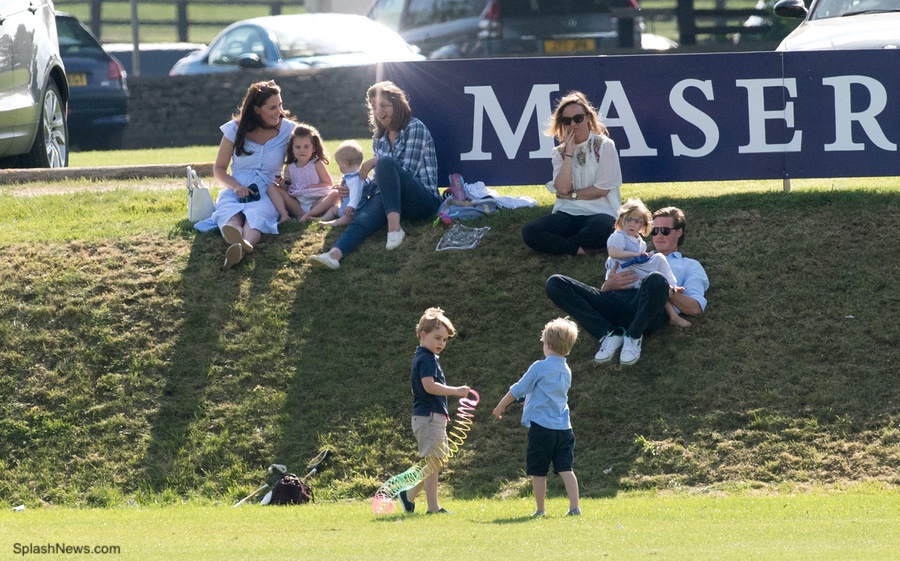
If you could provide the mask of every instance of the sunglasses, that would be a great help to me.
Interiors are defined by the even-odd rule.
[[[644,219],[641,217],[632,216],[628,216],[624,218],[624,222],[629,223],[638,223],[642,224],[645,223]]]
[[[583,122],[585,118],[586,114],[582,113],[569,117],[560,117],[559,120],[564,126],[570,126],[574,120],[574,123],[579,124]]]
[[[668,236],[672,231],[680,228],[659,227],[655,227],[651,229],[651,236],[655,236],[661,234],[664,236]]]

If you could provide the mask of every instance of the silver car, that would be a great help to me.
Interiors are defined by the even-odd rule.
[[[804,18],[803,22],[780,43],[778,51],[835,50],[852,49],[897,49],[900,45],[900,0],[814,0],[808,11],[802,0],[781,0],[774,5],[774,13],[780,17],[793,18]]]
[[[292,70],[366,65],[385,62],[420,60],[425,58],[397,34],[378,23],[359,15],[333,13],[315,13],[258,17],[237,22],[224,29],[212,42],[208,48],[189,55],[176,62],[169,74],[174,76],[228,72],[257,68]]]
[[[60,57],[53,4],[51,0],[3,0],[0,4],[0,167],[67,167],[68,161],[67,103],[69,90],[63,63]]]

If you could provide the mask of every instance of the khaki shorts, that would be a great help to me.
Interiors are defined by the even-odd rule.
[[[417,441],[418,447],[418,452],[420,457],[438,457],[442,458],[446,456],[448,452],[448,443],[446,429],[448,420],[444,414],[432,414],[428,416],[412,416],[412,429]]]

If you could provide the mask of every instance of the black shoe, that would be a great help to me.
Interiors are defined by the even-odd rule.
[[[436,514],[453,514],[450,512],[443,508],[441,508],[438,510],[433,512],[429,511],[426,512],[427,515]]]
[[[399,496],[403,506],[404,512],[409,513],[414,513],[415,507],[415,503],[408,500],[406,490],[404,490],[399,493]]]

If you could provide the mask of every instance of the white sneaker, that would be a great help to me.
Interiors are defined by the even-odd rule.
[[[308,259],[312,266],[320,268],[326,268],[330,270],[336,270],[340,268],[340,262],[332,257],[327,252],[322,254],[310,256]]]
[[[642,337],[635,339],[626,336],[624,338],[624,342],[620,357],[620,363],[623,365],[629,365],[633,364],[639,360],[641,352]]]
[[[607,363],[612,359],[616,352],[623,344],[623,336],[610,333],[600,340],[600,348],[596,354],[595,353],[594,361],[599,364]]]
[[[387,237],[386,250],[391,250],[395,249],[400,246],[404,239],[407,234],[402,229],[396,232],[388,232]]]

